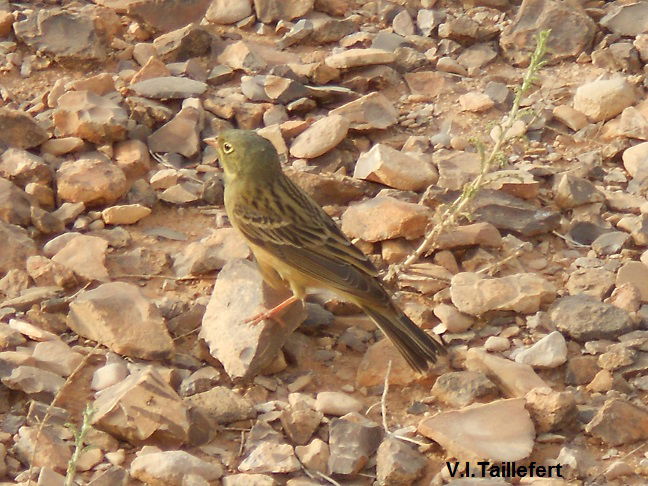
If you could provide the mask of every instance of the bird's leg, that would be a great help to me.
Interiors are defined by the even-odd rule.
[[[300,299],[300,298],[294,295],[275,306],[271,309],[267,310],[256,315],[244,321],[252,325],[257,325],[262,321],[271,318],[283,326],[285,326],[285,324],[280,317],[276,315]]]

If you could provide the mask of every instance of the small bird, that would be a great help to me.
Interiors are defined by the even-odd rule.
[[[252,320],[259,321],[273,316],[298,300],[303,300],[309,288],[329,289],[359,306],[393,343],[413,369],[423,374],[445,348],[410,320],[394,303],[377,277],[378,271],[368,258],[345,236],[336,224],[316,202],[283,173],[278,154],[271,142],[252,131],[244,130],[226,130],[205,142],[216,147],[224,173],[225,207],[232,225],[241,232],[249,244],[267,284],[275,288],[290,287],[293,296]]]

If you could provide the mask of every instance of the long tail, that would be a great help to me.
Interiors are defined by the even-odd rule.
[[[438,355],[447,353],[443,345],[437,341],[419,327],[401,311],[392,306],[375,308],[367,303],[355,301],[392,342],[414,370],[420,373],[426,372],[430,363],[435,363]]]

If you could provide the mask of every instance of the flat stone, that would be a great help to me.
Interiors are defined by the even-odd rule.
[[[35,255],[28,258],[26,264],[27,271],[36,284],[42,286],[58,286],[64,288],[71,288],[78,285],[78,281],[72,270],[66,266],[58,262],[53,261],[43,256]]]
[[[502,238],[500,233],[495,226],[489,223],[476,223],[462,226],[461,226],[442,232],[437,239],[436,244],[436,248],[441,249],[448,249],[478,245],[484,247],[502,247]]]
[[[523,397],[531,390],[538,387],[546,387],[547,385],[535,372],[531,366],[519,363],[503,358],[492,355],[482,350],[475,348],[471,348],[466,355],[466,369],[473,371],[478,371],[483,373],[494,383],[498,386],[505,395],[518,398]]]
[[[323,412],[314,410],[307,405],[303,404],[299,406],[297,404],[284,409],[281,413],[280,420],[284,431],[292,443],[298,445],[304,445],[308,443],[316,429],[318,428],[323,417]]]
[[[325,62],[328,66],[339,69],[346,69],[354,67],[364,66],[376,64],[387,64],[395,61],[395,56],[393,53],[380,49],[364,48],[366,49],[349,49],[340,53],[331,55],[326,58]]]
[[[192,23],[183,26],[177,29],[155,37],[153,43],[156,51],[161,60],[165,62],[179,62],[194,58],[208,54],[211,47],[212,39],[212,35],[205,29],[196,23]]]
[[[456,457],[488,459],[496,461],[514,461],[524,459],[531,453],[534,444],[535,430],[528,411],[524,408],[525,400],[521,398],[495,401],[487,404],[475,404],[456,411],[443,412],[419,422],[418,429],[419,433],[436,441],[450,454]]]
[[[648,142],[643,142],[628,148],[623,152],[622,157],[624,167],[633,178],[640,174],[645,173],[648,168]]]
[[[252,45],[244,41],[237,41],[226,46],[222,53],[217,58],[218,62],[225,65],[234,70],[241,70],[248,74],[255,74],[261,72],[266,68],[267,64],[265,60],[256,50]]]
[[[147,98],[159,99],[163,100],[170,99],[183,99],[187,98],[198,97],[204,93],[208,87],[206,83],[186,78],[168,76],[166,77],[161,77],[145,80],[130,86],[130,89],[134,91],[137,95]]]
[[[295,453],[302,464],[312,471],[318,471],[326,474],[328,466],[328,460],[330,454],[328,444],[321,440],[322,439],[315,438],[308,444],[304,446],[295,446]]]
[[[152,31],[158,31],[165,32],[182,27],[194,22],[199,22],[202,18],[209,5],[210,0],[194,0],[188,3],[181,0],[161,0],[154,2],[136,2],[116,0],[121,3],[121,5],[113,8],[119,8],[120,13],[126,13],[148,27]],[[108,6],[107,2],[114,2],[115,0],[99,0],[96,3],[102,3]]]
[[[315,174],[290,167],[284,168],[284,173],[319,204],[323,206],[334,204],[342,205],[346,205],[350,202],[360,199],[367,194],[371,192],[367,183],[358,180],[351,177],[336,173],[325,173]]]
[[[10,224],[14,224],[22,226],[28,226],[31,221],[31,201],[25,192],[16,185],[4,178],[0,178],[0,220]]]
[[[244,473],[240,474],[235,474],[224,476],[222,479],[223,486],[277,486],[277,483],[272,476],[264,474],[247,474]]]
[[[631,237],[628,233],[621,231],[613,231],[604,233],[596,238],[591,244],[593,250],[600,256],[606,256],[620,253],[625,246],[630,241]]]
[[[167,330],[164,320],[157,307],[144,297],[137,286],[122,282],[112,282],[100,286],[79,296],[71,302],[67,322],[68,326],[76,333],[94,341],[98,341],[117,353],[143,359],[161,359],[170,358],[174,352],[174,344]],[[128,333],[123,332],[128,328]]]
[[[489,222],[499,229],[513,231],[525,236],[534,236],[552,231],[558,228],[560,221],[560,213],[537,207],[528,202],[502,192],[485,189],[480,191],[471,202],[473,220]]]
[[[63,473],[66,471],[68,462],[72,455],[70,447],[50,427],[44,427],[40,434],[38,432],[40,428],[37,426],[21,426],[18,432],[18,436],[15,445],[16,452],[21,461],[36,467],[48,468]],[[34,449],[39,452],[34,455]],[[30,463],[33,457],[34,462]]]
[[[107,241],[101,238],[87,235],[76,234],[72,234],[73,237],[69,239],[55,253],[52,257],[52,261],[62,265],[71,270],[77,275],[83,279],[90,281],[108,281],[109,277],[105,264],[106,253],[108,245]]]
[[[453,305],[442,303],[434,307],[434,314],[439,318],[446,328],[447,331],[451,333],[459,333],[467,331],[476,322],[473,316],[459,312]]]
[[[425,101],[433,101],[441,94],[451,89],[456,80],[451,75],[435,71],[419,71],[417,72],[409,72],[404,74],[404,78],[412,94],[420,97]]]
[[[565,383],[571,385],[584,385],[592,381],[599,370],[597,363],[597,358],[593,356],[576,356],[568,359],[565,375]]]
[[[439,174],[438,186],[450,190],[461,190],[465,184],[476,177],[481,170],[481,163],[478,154],[466,152],[458,151],[446,157],[440,157],[437,163]]]
[[[159,485],[180,486],[191,476],[199,477],[206,481],[216,481],[223,475],[223,467],[217,463],[204,461],[184,451],[176,450],[139,454],[132,462],[130,468],[130,475],[136,479],[150,485]]]
[[[464,272],[454,276],[451,281],[450,293],[452,301],[459,311],[472,315],[479,315],[492,310],[509,310],[524,313],[533,313],[538,311],[541,305],[552,302],[556,296],[556,290],[552,284],[536,274],[528,273],[518,274],[499,278],[487,279],[476,273]]]

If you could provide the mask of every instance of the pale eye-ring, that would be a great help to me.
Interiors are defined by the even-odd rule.
[[[223,149],[224,153],[228,154],[234,151],[233,147],[230,143],[226,142],[224,143],[223,144]]]

